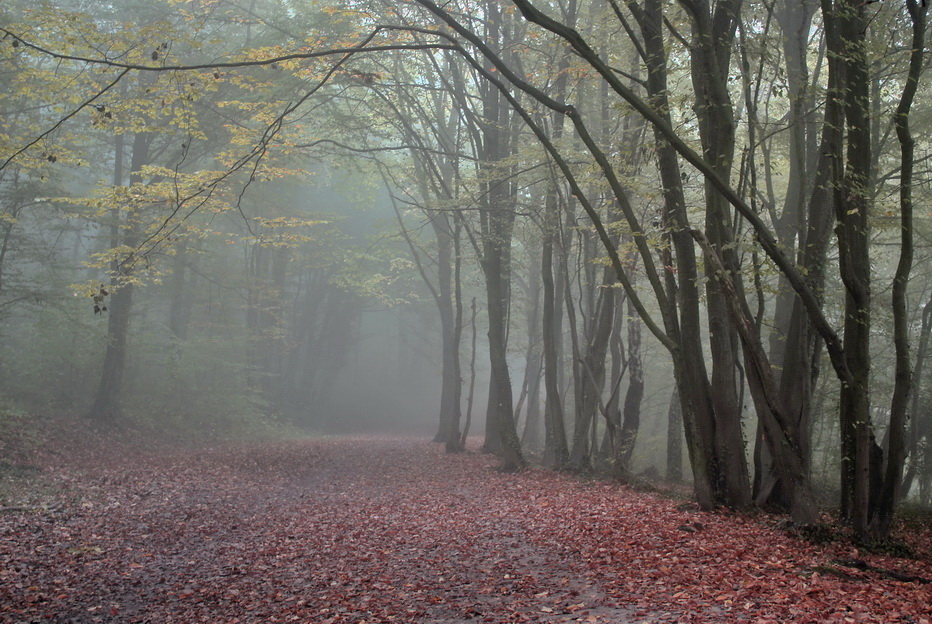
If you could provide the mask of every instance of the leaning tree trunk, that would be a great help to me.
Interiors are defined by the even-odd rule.
[[[906,420],[912,381],[912,371],[909,349],[909,335],[907,301],[907,288],[913,261],[913,211],[912,192],[915,144],[909,125],[909,113],[917,90],[923,67],[927,5],[926,0],[907,0],[907,7],[913,26],[913,33],[908,76],[894,119],[897,137],[901,148],[900,191],[901,233],[900,256],[892,287],[892,304],[894,316],[895,380],[888,431],[887,459],[882,488],[870,522],[870,532],[878,538],[889,533],[894,513],[899,499],[906,453]]]
[[[720,253],[697,231],[694,235],[706,252],[706,260],[719,282],[727,308],[727,312],[740,338],[745,357],[748,386],[760,420],[763,425],[770,454],[785,484],[791,503],[793,520],[801,524],[813,524],[817,519],[817,511],[808,476],[808,471],[798,444],[788,434],[790,428],[787,423],[788,418],[784,402],[773,375],[773,369],[763,347],[759,332],[751,314],[746,300],[738,290],[734,280],[725,266]]]
[[[666,323],[668,331],[675,330],[677,346],[671,353],[678,406],[670,412],[679,416],[673,422],[682,424],[697,500],[703,509],[712,509],[720,497],[713,492],[716,471],[714,456],[714,414],[702,336],[698,264],[688,216],[682,178],[677,153],[660,129],[654,124],[655,152],[662,185],[664,202],[661,225],[673,251],[665,251],[664,265],[670,267],[665,274],[670,301],[675,301],[674,308],[668,314],[674,319]],[[644,44],[648,95],[652,107],[668,126],[672,125],[667,77],[668,73],[663,30],[663,5],[661,0],[645,0],[643,7],[631,0],[627,3],[641,28]]]

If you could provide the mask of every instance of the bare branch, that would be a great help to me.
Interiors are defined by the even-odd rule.
[[[420,43],[380,45],[367,46],[380,31],[406,31],[408,28],[385,25],[379,25],[360,43],[355,46],[334,48],[305,52],[300,52],[271,57],[267,59],[213,62],[196,64],[152,65],[129,63],[111,59],[59,53],[28,40],[0,25],[0,34],[17,42],[21,45],[41,54],[58,60],[76,62],[142,72],[196,71],[218,69],[231,69],[268,66],[292,60],[304,60],[359,52],[408,51],[443,49],[455,49],[449,44]]]

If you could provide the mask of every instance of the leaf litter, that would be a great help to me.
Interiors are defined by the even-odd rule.
[[[746,622],[750,624],[864,622],[932,624],[932,586],[919,581],[932,577],[928,549],[920,545],[920,559],[899,559],[862,552],[843,542],[816,545],[787,535],[770,518],[727,513],[702,513],[693,507],[613,483],[586,481],[540,469],[503,475],[492,457],[474,452],[449,456],[437,445],[414,439],[350,437],[170,450],[100,442],[36,457],[45,485],[58,499],[0,514],[0,622],[101,623],[285,622],[348,623],[430,622],[439,624],[553,622],[636,624]],[[891,569],[911,583],[875,573]],[[864,562],[839,572],[839,561]]]

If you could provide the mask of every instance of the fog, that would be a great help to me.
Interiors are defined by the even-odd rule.
[[[52,413],[119,428],[130,427],[154,436],[215,436],[293,426],[311,433],[397,433],[432,438],[438,429],[442,357],[435,303],[404,260],[408,254],[393,226],[394,215],[386,192],[373,177],[360,187],[360,171],[346,172],[317,163],[311,176],[272,184],[254,183],[242,196],[246,214],[270,203],[295,222],[283,227],[295,231],[295,242],[283,242],[274,225],[266,226],[271,242],[259,240],[239,214],[222,213],[178,249],[149,255],[143,283],[124,286],[112,281],[100,267],[87,266],[107,236],[107,229],[60,211],[51,221],[47,212],[21,211],[15,240],[30,241],[53,261],[39,261],[17,249],[6,260],[7,287],[30,292],[1,308],[0,389],[12,410]],[[113,313],[120,313],[114,294],[131,287],[134,291],[120,385],[104,415],[95,402],[105,370]],[[479,356],[473,433],[481,431],[488,374],[485,354]]]
[[[385,309],[365,312],[362,317],[359,340],[351,347],[348,361],[333,389],[328,403],[326,429],[332,431],[409,433],[433,436],[438,425],[441,380],[440,357],[435,327],[401,310]]]

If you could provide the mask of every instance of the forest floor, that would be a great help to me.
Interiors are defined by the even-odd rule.
[[[914,557],[900,558],[863,552],[844,539],[817,544],[788,535],[775,517],[702,512],[686,500],[540,470],[505,475],[497,471],[495,458],[474,452],[450,456],[428,441],[399,438],[334,438],[220,445],[179,450],[97,440],[41,449],[0,469],[0,622],[217,623],[253,622],[378,623],[581,622],[585,623],[868,622],[931,624],[932,613],[932,546],[929,529],[909,531]]]

